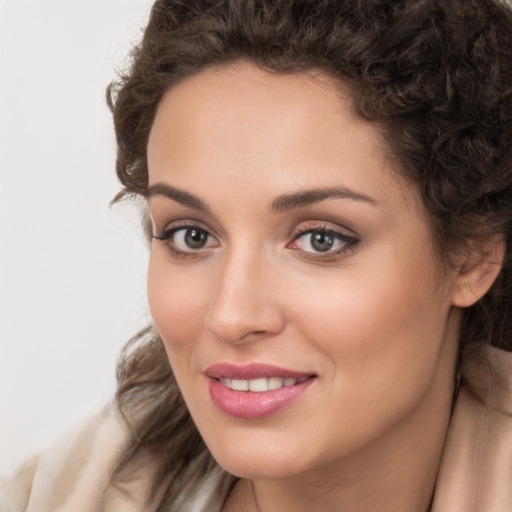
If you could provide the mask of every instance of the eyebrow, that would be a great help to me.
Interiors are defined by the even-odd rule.
[[[378,204],[376,200],[364,194],[352,190],[346,187],[332,187],[330,188],[319,188],[281,195],[272,201],[269,210],[273,213],[278,213],[311,205],[332,198],[339,198],[365,202],[374,205]],[[146,199],[156,196],[163,196],[175,201],[183,205],[206,213],[210,213],[210,208],[205,202],[194,195],[187,192],[164,183],[156,183],[148,188],[145,195]]]
[[[349,199],[368,203],[372,205],[377,205],[377,201],[369,196],[352,190],[346,187],[334,187],[332,188],[325,188],[311,189],[289,194],[284,194],[276,198],[272,203],[270,209],[271,212],[282,212],[311,205],[328,199],[335,198]]]
[[[175,201],[183,205],[206,213],[210,212],[209,206],[203,201],[197,197],[187,192],[163,183],[157,183],[149,187],[145,195],[146,199],[156,196],[163,196]]]

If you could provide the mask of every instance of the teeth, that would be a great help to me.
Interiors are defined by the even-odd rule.
[[[270,378],[260,378],[248,380],[239,379],[219,378],[220,382],[227,387],[236,391],[266,392],[266,391],[279,389],[283,387],[293,386],[299,382],[303,382],[307,377],[299,379],[291,378],[286,378],[272,377]]]
[[[255,392],[263,392],[268,390],[268,383],[266,378],[260,378],[256,379],[253,379],[248,381],[248,386],[250,391]]]
[[[249,381],[245,380],[237,379],[232,379],[232,389],[238,391],[248,391],[249,389]]]
[[[283,385],[283,378],[273,377],[268,379],[268,389],[271,390],[279,389],[284,386]]]

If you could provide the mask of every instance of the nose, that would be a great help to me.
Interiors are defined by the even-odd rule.
[[[247,343],[277,334],[283,329],[285,321],[282,309],[277,301],[276,270],[268,261],[253,254],[234,253],[228,256],[219,270],[218,276],[215,282],[206,322],[207,329],[218,339],[227,343]]]

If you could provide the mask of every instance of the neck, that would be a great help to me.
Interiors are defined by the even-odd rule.
[[[449,419],[447,414],[445,420],[436,424],[430,424],[431,430],[428,442],[416,440],[405,432],[402,437],[397,429],[397,437],[391,442],[386,441],[385,446],[369,446],[365,451],[323,469],[283,481],[254,481],[253,484],[259,512],[276,512],[280,510],[293,510],[297,512],[316,510],[335,512],[342,510],[392,510],[396,512],[427,511],[431,502]],[[449,411],[449,402],[445,408]]]

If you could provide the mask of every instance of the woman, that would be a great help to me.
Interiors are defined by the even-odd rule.
[[[427,511],[502,511],[512,509],[510,491],[511,402],[509,388],[512,360],[509,355],[512,209],[512,13],[496,0],[241,1],[162,1],[156,1],[142,44],[134,50],[131,70],[108,90],[118,141],[117,173],[124,187],[117,199],[129,195],[144,198],[151,249],[148,277],[148,297],[154,325],[129,342],[119,366],[116,404],[43,454],[37,466],[26,510],[205,511]]]

